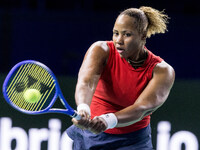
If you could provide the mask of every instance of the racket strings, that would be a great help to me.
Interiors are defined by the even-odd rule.
[[[8,93],[8,95],[11,95],[15,89],[14,86],[15,85],[17,89],[20,88],[24,88],[21,86],[24,86],[22,82],[17,82],[21,80],[20,79],[24,76],[23,75],[20,74],[22,73],[24,69],[23,68],[25,67],[21,66],[18,71],[14,77],[11,81],[11,82],[8,87],[7,89]],[[26,72],[24,72],[24,74],[25,76]],[[28,72],[28,69],[27,70]]]
[[[43,68],[35,64],[27,64],[20,66],[11,80],[10,84],[7,87],[7,93],[14,104],[22,109],[30,111],[37,111],[45,109],[49,104],[51,102],[47,100],[51,97],[54,96],[55,92],[55,85],[54,80],[51,76],[48,71],[47,71]],[[34,103],[30,103],[26,101],[25,102],[24,95],[23,97],[25,91],[31,88],[36,89],[40,91],[41,95],[40,99],[38,102]]]
[[[44,87],[44,85],[48,86],[45,88],[46,90],[45,92],[43,88],[41,92],[42,94],[43,92],[43,97],[41,98],[45,100],[41,101],[40,102],[39,106],[38,104],[36,110],[41,110],[45,104],[48,99],[48,98],[52,92],[53,88],[54,90],[55,85],[53,81],[52,79],[51,81],[51,77],[48,73],[47,75],[47,72],[44,72],[44,79],[46,79],[44,82],[47,84],[42,84]],[[47,87],[51,87],[52,88],[47,88]]]
[[[30,74],[33,75],[30,77],[34,78],[29,81],[33,80],[33,81],[41,78],[38,77],[42,76],[40,74],[43,70],[40,68],[35,68],[38,70],[32,70],[34,71]],[[38,102],[34,104],[35,103],[30,103],[27,105],[28,106],[23,109],[27,109],[31,111],[38,110],[36,109],[35,109],[37,105],[41,104],[39,102],[41,101],[38,101]],[[34,82],[32,88],[37,89],[39,90],[40,86],[40,82],[36,82],[34,85]],[[27,90],[26,88],[25,92]],[[28,82],[27,85],[29,84]]]
[[[24,82],[21,82],[25,75],[26,75],[30,68],[29,68],[24,65],[25,66],[21,66],[17,73],[14,77],[11,83],[8,87],[7,92],[8,90],[8,95],[10,95],[10,99],[11,99],[13,103],[17,105],[18,101],[17,102],[17,97],[21,97],[19,96],[21,95],[16,93],[21,93],[19,92],[24,90],[25,84]],[[18,89],[20,88],[21,89],[20,91]],[[24,69],[25,67],[26,69],[26,70]]]
[[[23,97],[24,91],[26,91],[29,87],[30,89],[31,85],[35,85],[31,88],[38,89],[38,85],[33,83],[37,83],[37,80],[31,76],[29,74],[33,75],[34,73],[34,69],[37,73],[38,70],[34,67],[36,66],[33,66],[29,68],[31,69],[28,71],[27,78],[23,78],[25,79],[24,82],[26,86],[24,88],[23,93],[19,95],[20,94],[14,94],[19,97],[15,100],[19,100],[15,103],[21,108],[27,110],[31,108],[33,104],[29,103],[25,103],[22,101],[24,101]]]
[[[29,65],[28,66],[27,64],[23,66],[22,70],[19,70],[15,76],[14,79],[15,82],[12,85],[12,90],[10,92],[12,92],[12,94],[10,98],[14,104],[23,109],[26,109],[27,111],[26,106],[30,108],[30,103],[26,103],[26,100],[25,102],[23,96],[25,89],[26,91],[26,84],[28,80],[29,74],[32,74],[33,70],[35,70],[35,66]],[[19,92],[17,89],[18,87],[16,85],[18,85],[21,84],[21,88],[23,92]],[[15,78],[17,75],[18,73],[18,78],[15,79]],[[9,91],[8,94],[9,95]],[[14,87],[15,85],[15,88]]]
[[[40,73],[43,73],[41,69],[40,67],[40,69],[38,68],[34,69],[36,68],[33,68],[30,73],[31,74],[33,78],[40,79],[42,79],[37,77],[40,76],[41,77]],[[31,110],[35,111],[35,107],[39,104],[41,103],[34,104],[30,103],[27,104],[29,105],[24,105],[24,107],[22,107],[23,109],[30,110],[31,112]],[[34,84],[34,85],[35,86],[31,87],[39,90],[39,82],[36,83],[38,84]],[[30,81],[28,81],[27,86],[29,82]],[[24,104],[22,102],[19,103]],[[35,71],[36,74],[34,74]],[[26,91],[26,90],[27,89],[23,90]],[[19,106],[20,107],[23,105]],[[41,102],[40,100],[39,102]]]
[[[30,88],[38,89],[40,88],[39,83],[38,81],[37,83],[37,79],[39,79],[39,73],[42,71],[41,68],[38,68],[34,66],[35,68],[32,69],[30,73],[32,75],[30,76],[29,74],[27,82],[27,89],[26,87],[24,91],[25,91],[29,88],[32,87]],[[34,110],[34,109],[36,105],[37,104],[31,103],[29,103],[20,108],[31,111]],[[21,102],[21,104],[26,104],[22,102]]]

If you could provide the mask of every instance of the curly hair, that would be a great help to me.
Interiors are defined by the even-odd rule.
[[[131,8],[127,9],[120,13],[120,15],[127,15],[136,19],[135,26],[136,24],[136,28],[140,34],[146,32],[146,36],[149,38],[153,35],[159,33],[165,33],[167,30],[168,32],[167,27],[168,19],[169,19],[168,15],[164,13],[164,10],[162,11],[157,10],[151,7],[149,7],[143,6],[138,9],[136,8]]]

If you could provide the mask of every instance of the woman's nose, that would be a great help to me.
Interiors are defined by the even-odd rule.
[[[120,35],[119,35],[116,40],[117,43],[119,44],[123,44],[123,37]]]

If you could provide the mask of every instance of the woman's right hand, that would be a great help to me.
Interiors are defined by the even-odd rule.
[[[77,113],[82,117],[80,118],[82,119],[78,120],[74,118],[72,120],[73,124],[79,128],[83,129],[84,130],[88,129],[91,121],[91,117],[90,116],[86,111],[82,110],[81,110]]]

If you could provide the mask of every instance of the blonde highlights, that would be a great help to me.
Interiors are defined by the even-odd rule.
[[[151,37],[151,35],[153,35],[157,33],[165,33],[167,30],[168,32],[167,27],[168,19],[169,19],[168,15],[164,14],[164,9],[163,11],[159,11],[153,8],[149,7],[142,6],[142,7],[138,8],[143,11],[146,16],[147,16],[148,20],[147,33],[147,37]]]
[[[168,19],[169,19],[168,15],[163,12],[165,11],[160,11],[155,9],[151,7],[150,7],[143,6],[138,9],[136,8],[131,8],[127,9],[121,13],[119,14],[122,15],[127,15],[131,17],[134,17],[136,20],[135,24],[137,29],[139,33],[145,33],[146,31],[146,37],[150,38],[152,34],[153,35],[159,33],[164,33],[167,31],[167,27]]]

